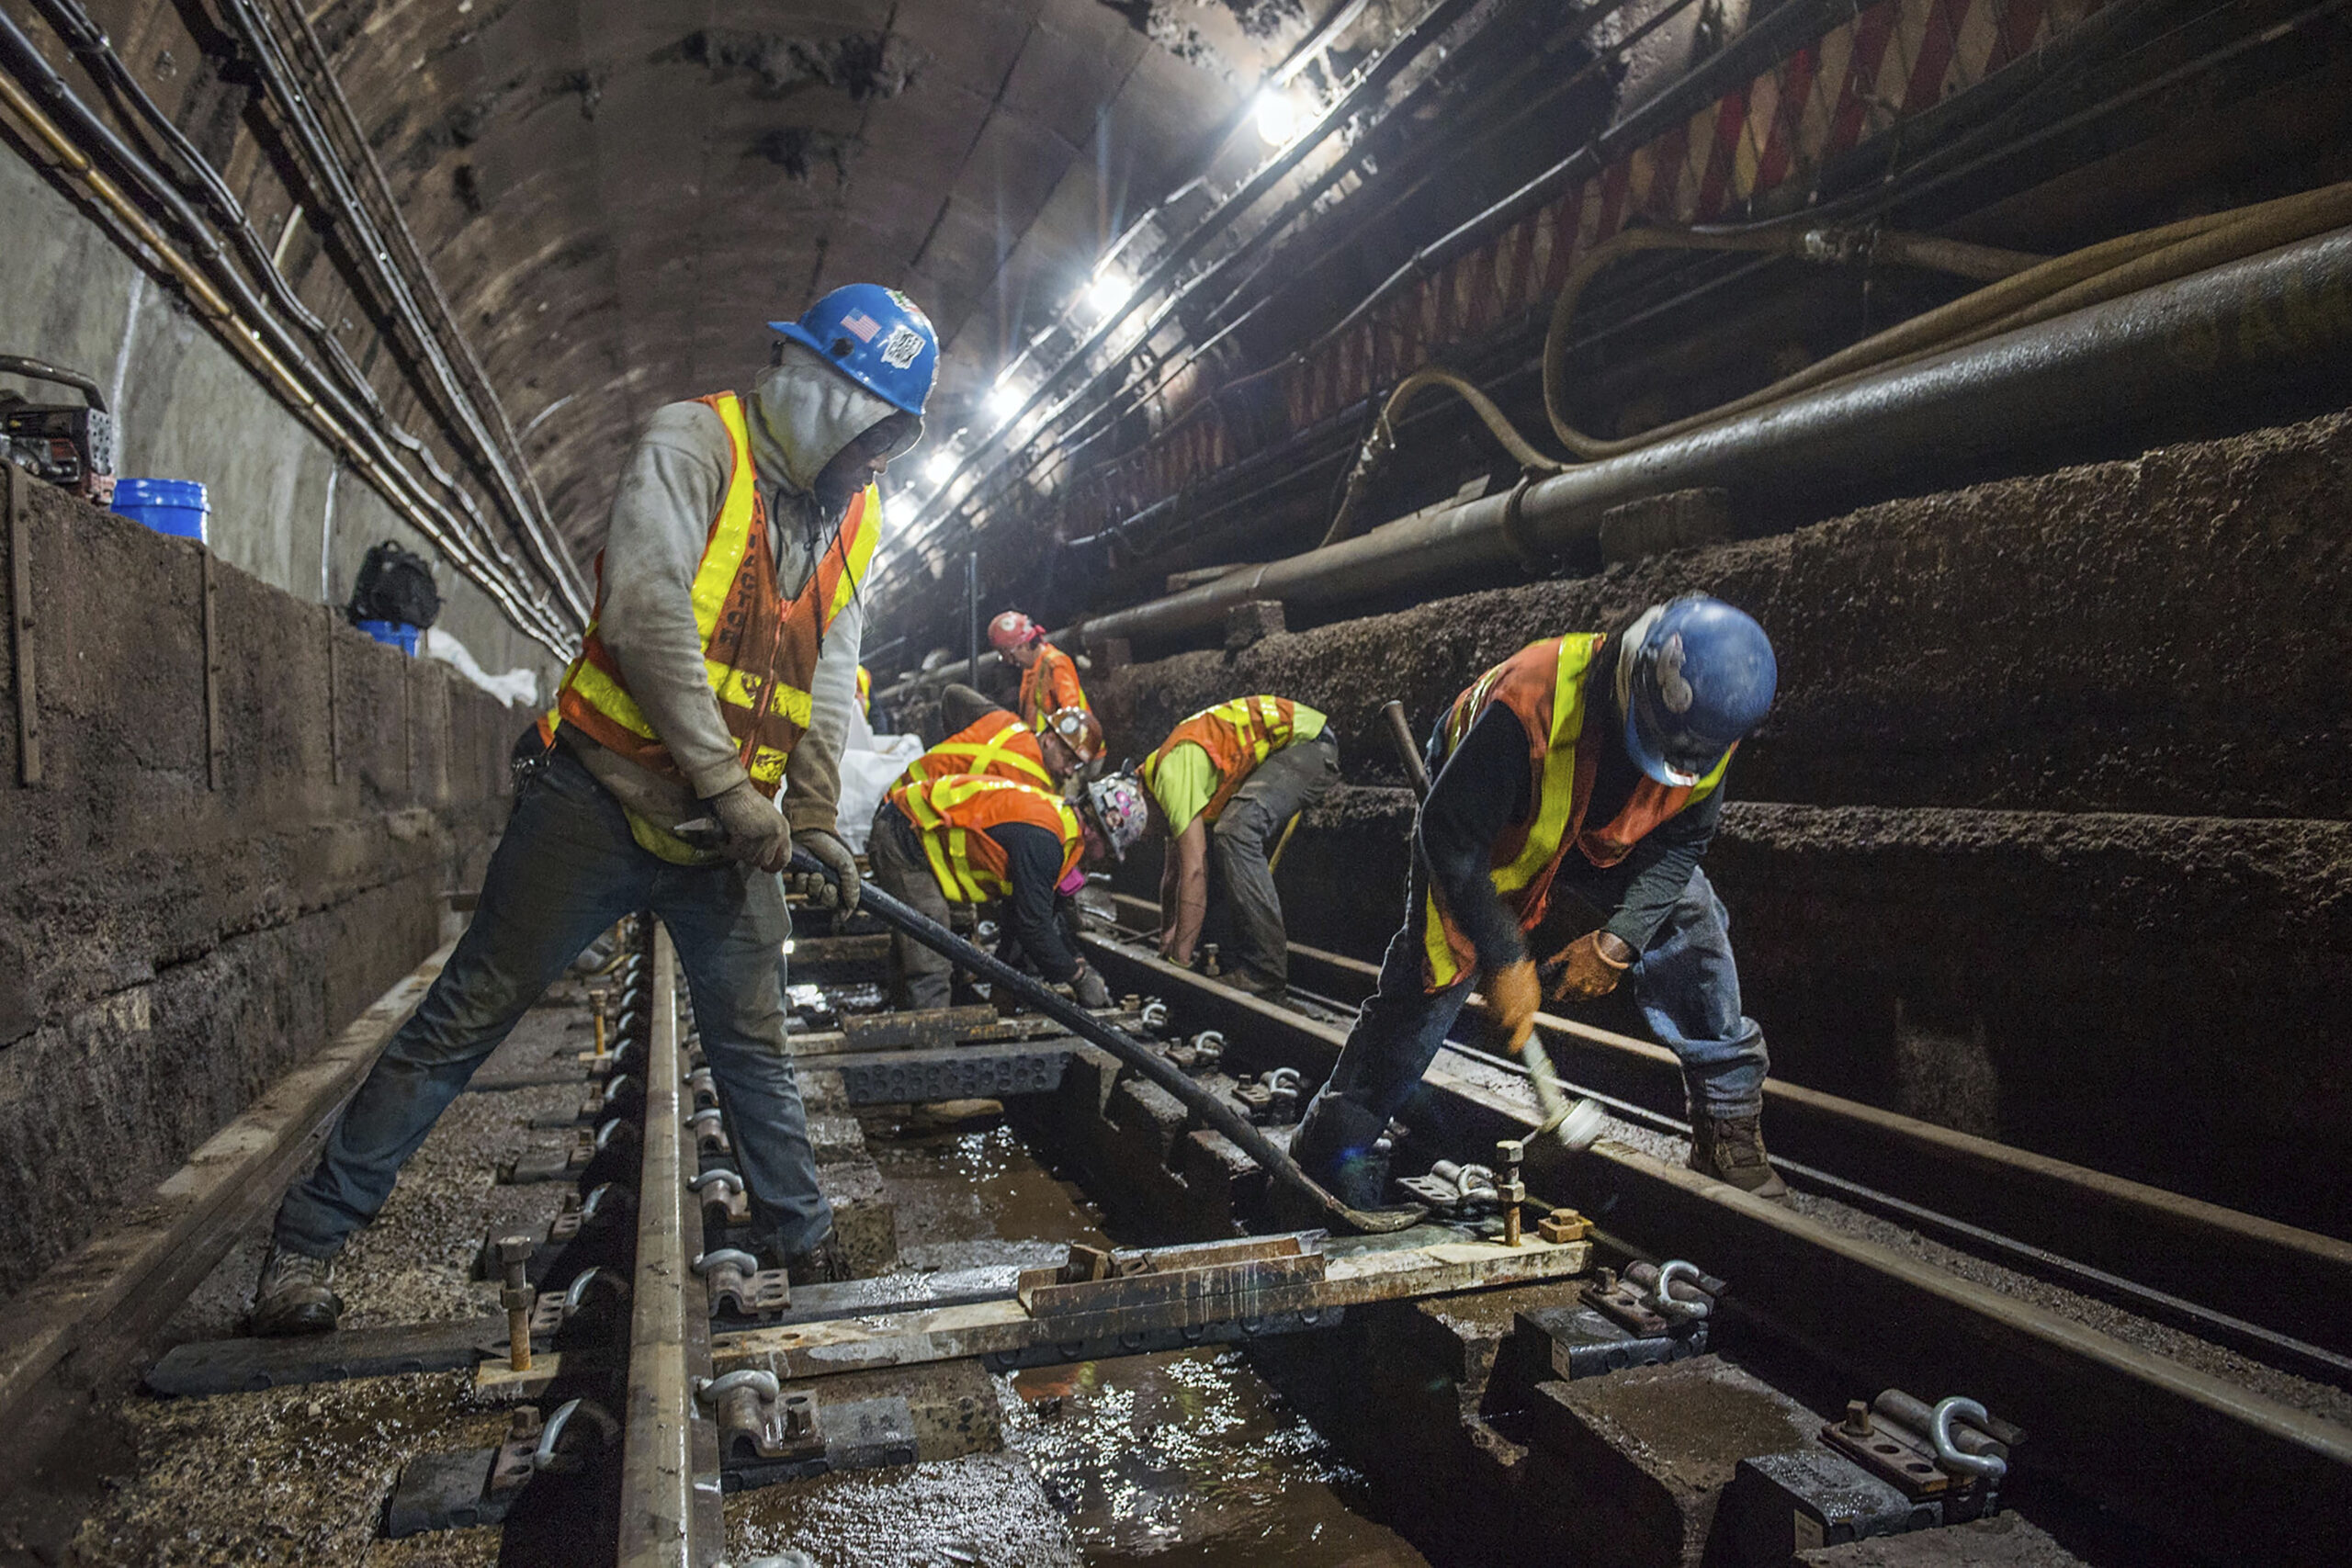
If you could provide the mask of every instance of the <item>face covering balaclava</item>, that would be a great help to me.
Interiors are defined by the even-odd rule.
[[[848,497],[817,498],[817,480],[836,456],[876,424],[899,415],[899,411],[835,370],[801,344],[786,343],[779,363],[766,369],[756,382],[748,421],[753,460],[759,473],[799,497],[844,503]],[[909,422],[912,426],[887,456],[895,457],[920,439],[920,422]]]

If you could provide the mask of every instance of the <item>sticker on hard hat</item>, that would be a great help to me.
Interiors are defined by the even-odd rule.
[[[880,323],[863,311],[853,310],[842,318],[842,325],[844,330],[854,334],[863,343],[870,344],[880,330]]]
[[[893,329],[880,350],[882,360],[892,368],[903,370],[912,366],[922,351],[923,341],[922,335],[910,327],[901,325]]]
[[[1660,694],[1667,708],[1677,715],[1687,712],[1694,702],[1695,693],[1682,672],[1686,654],[1679,633],[1670,637],[1657,657],[1657,667]]]

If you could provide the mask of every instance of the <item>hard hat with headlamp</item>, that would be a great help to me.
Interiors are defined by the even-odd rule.
[[[1001,654],[1008,654],[1043,638],[1045,633],[1026,615],[1016,610],[1008,610],[996,615],[989,626],[988,635],[991,647]]]

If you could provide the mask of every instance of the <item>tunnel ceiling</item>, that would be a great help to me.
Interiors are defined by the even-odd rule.
[[[934,419],[948,424],[1038,321],[1077,289],[1118,228],[1199,167],[1264,67],[1322,19],[1297,0],[1193,0],[1170,6],[1083,0],[885,0],[729,5],[664,0],[341,0],[317,20],[355,107],[525,441],[553,514],[575,548],[594,549],[622,444],[660,402],[742,384],[765,354],[764,323],[838,284],[865,279],[900,286],[931,310],[948,346]]]

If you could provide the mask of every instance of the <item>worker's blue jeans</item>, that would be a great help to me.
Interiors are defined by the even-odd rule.
[[[1743,1014],[1726,912],[1702,870],[1694,868],[1681,897],[1624,978],[1655,1036],[1676,1055],[1683,1069],[1692,1112],[1722,1119],[1758,1115],[1769,1062],[1761,1028]],[[1407,923],[1387,946],[1374,994],[1363,1002],[1329,1080],[1311,1103],[1292,1146],[1303,1166],[1319,1179],[1340,1179],[1402,1109],[1447,1038],[1474,986],[1471,977],[1433,994],[1423,989],[1421,875],[1412,877]]]
[[[786,1032],[778,955],[791,928],[780,878],[729,863],[696,868],[670,864],[636,845],[621,807],[577,760],[560,746],[525,790],[489,867],[476,916],[415,1013],[397,1032],[332,1131],[319,1166],[287,1196],[275,1225],[279,1247],[313,1257],[329,1256],[382,1208],[399,1171],[479,1066],[589,942],[627,914],[650,908],[669,930],[689,986],[702,1047],[715,1077],[763,1243],[786,1256],[812,1247],[831,1230],[831,1210],[820,1191]]]

